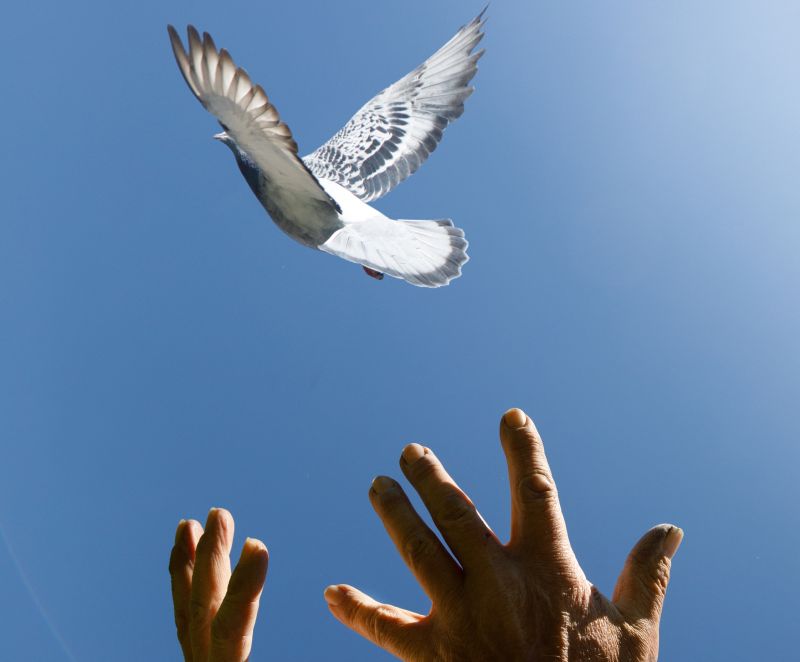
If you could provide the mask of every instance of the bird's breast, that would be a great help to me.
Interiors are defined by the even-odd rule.
[[[323,201],[311,198],[304,193],[274,185],[267,176],[261,174],[258,190],[254,189],[257,197],[277,226],[293,239],[304,245],[315,249],[328,240],[332,234],[343,226],[338,213]]]

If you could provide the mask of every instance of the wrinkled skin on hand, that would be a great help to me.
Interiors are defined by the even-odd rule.
[[[431,451],[415,443],[404,448],[400,464],[403,472],[419,494],[446,543],[447,549],[415,511],[399,484],[386,476],[374,479],[369,498],[407,565],[429,597],[433,606],[427,616],[379,603],[347,584],[328,586],[324,594],[333,615],[350,628],[403,660],[452,662],[477,661],[656,661],[659,621],[669,577],[671,559],[682,540],[682,530],[670,525],[658,525],[646,533],[630,552],[610,601],[585,578],[570,545],[555,485],[538,432],[533,423],[519,408],[507,411],[499,430],[508,463],[512,498],[512,525],[509,543],[501,543]]]
[[[234,522],[229,512],[223,509],[214,508],[208,514],[205,530],[196,520],[182,520],[178,525],[169,563],[174,611],[178,639],[186,662],[246,662],[250,653],[254,628],[268,565],[268,551],[261,541],[249,538],[245,541],[237,567],[231,573],[230,554],[233,542]]]

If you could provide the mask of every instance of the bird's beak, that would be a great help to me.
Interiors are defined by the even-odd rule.
[[[224,131],[214,135],[213,138],[217,140],[224,141],[228,138],[228,134]]]

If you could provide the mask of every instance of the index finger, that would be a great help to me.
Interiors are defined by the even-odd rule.
[[[555,484],[544,450],[541,438],[532,420],[522,410],[514,408],[506,412],[500,426],[500,436],[507,461],[512,501],[511,546],[535,557],[537,563],[553,564],[560,572],[581,573],[572,551]]]

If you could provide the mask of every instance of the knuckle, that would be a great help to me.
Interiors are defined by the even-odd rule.
[[[428,454],[417,460],[413,465],[408,468],[410,478],[416,481],[427,481],[435,477],[439,470],[438,464],[433,458],[431,454]]]
[[[415,568],[425,564],[425,562],[434,555],[435,547],[433,542],[428,536],[416,534],[411,534],[405,541],[403,547],[404,555],[411,566]]]
[[[381,647],[385,647],[387,636],[386,628],[382,626],[386,620],[392,617],[392,610],[386,605],[367,605],[361,602],[353,602],[350,614],[352,621],[359,624],[360,628],[365,636]]]
[[[356,594],[350,586],[340,586],[339,589],[342,595],[342,601],[338,606],[349,621],[353,622],[357,621],[361,613],[360,611],[362,606]]]
[[[190,599],[189,610],[189,621],[193,627],[203,627],[208,621],[210,617],[210,610],[209,605],[202,601],[194,599]]]
[[[631,561],[635,567],[640,571],[637,573],[645,579],[655,582],[662,583],[668,582],[671,565],[670,559],[660,554],[660,549],[655,545],[635,549],[631,554]]]
[[[202,559],[201,565],[204,566],[209,563],[213,565],[223,560],[228,557],[228,553],[223,544],[219,539],[205,535],[199,540],[196,550],[196,559]]]
[[[359,602],[354,602],[352,608],[352,614],[353,619],[361,624],[366,634],[377,639],[379,629],[376,611],[368,608],[367,606]]]
[[[655,585],[658,591],[662,596],[665,595],[669,581],[670,573],[670,560],[666,558],[662,558],[655,564],[650,566],[649,574],[651,582]]]
[[[547,474],[543,472],[535,472],[520,479],[517,485],[517,495],[522,503],[540,503],[543,501],[554,501],[557,495],[554,484]]]
[[[646,594],[654,595],[660,605],[666,594],[670,573],[670,561],[664,557],[655,562],[643,563],[639,563],[638,572],[635,573],[636,579],[642,591]]]
[[[467,525],[475,518],[476,512],[475,508],[462,494],[451,494],[443,499],[439,512],[439,519],[443,525],[454,527],[459,527]]]
[[[392,616],[392,611],[386,605],[379,605],[374,609],[369,611],[369,630],[375,642],[381,647],[385,647],[387,640],[387,630],[383,627],[383,623]]]
[[[508,449],[514,452],[523,452],[528,453],[534,448],[542,445],[541,440],[536,432],[528,426],[517,430],[512,431],[507,440]]]

